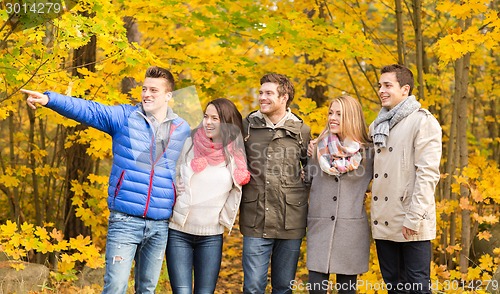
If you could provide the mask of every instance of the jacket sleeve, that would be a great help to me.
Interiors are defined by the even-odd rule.
[[[185,171],[187,167],[188,162],[186,160],[186,156],[190,149],[192,142],[189,137],[185,142],[182,150],[178,159],[176,166],[176,183],[177,197],[173,208],[171,221],[183,227],[185,223],[189,214],[191,202],[191,196],[188,190],[190,189],[188,176]]]
[[[66,117],[85,124],[107,133],[112,134],[120,127],[115,124],[123,124],[125,120],[125,109],[123,105],[117,106],[107,106],[97,102],[67,96],[50,91],[43,93],[49,96],[49,103],[45,106]]]
[[[311,131],[310,127],[304,124],[301,129],[301,135],[303,142],[302,141],[301,158],[301,162],[303,167],[305,167],[307,165],[308,161],[307,150],[309,143],[311,139]]]
[[[178,161],[184,147],[186,147],[185,144],[186,139],[190,136],[190,128],[187,122],[183,119],[177,118],[173,124],[171,128],[175,127],[175,129],[172,133],[169,139],[168,150],[168,163],[170,167],[171,165],[172,178],[175,182],[177,171],[176,166],[177,168]]]
[[[440,177],[440,173],[439,169],[442,150],[442,133],[441,128],[437,120],[427,110],[416,129],[416,134],[414,138],[415,184],[409,208],[407,212],[403,225],[408,228],[418,231],[421,220],[426,218],[428,213],[432,213],[432,210],[435,210],[435,202],[434,195],[435,189]]]
[[[232,228],[235,222],[239,207],[241,202],[242,192],[241,187],[236,184],[233,184],[233,188],[230,191],[227,199],[219,215],[219,223],[228,229],[228,232],[231,233]]]

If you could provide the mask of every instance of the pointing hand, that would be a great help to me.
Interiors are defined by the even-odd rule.
[[[48,96],[43,94],[39,92],[22,89],[20,91],[28,95],[27,102],[27,103],[32,109],[36,109],[36,104],[41,104],[39,105],[45,106],[49,101],[49,100]]]

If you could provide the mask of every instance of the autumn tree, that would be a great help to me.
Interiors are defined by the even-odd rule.
[[[383,65],[402,62],[414,71],[417,81],[416,95],[423,107],[431,109],[443,128],[443,176],[436,195],[437,201],[439,238],[434,241],[433,279],[485,279],[499,263],[499,256],[483,257],[480,267],[465,263],[468,253],[467,248],[474,237],[488,239],[488,228],[498,222],[500,196],[497,191],[500,140],[498,126],[499,90],[497,86],[499,29],[498,3],[494,1],[433,1],[425,0],[399,1],[250,1],[139,1],[131,0],[109,1],[85,0],[59,17],[34,27],[19,31],[10,30],[8,25],[0,27],[0,104],[0,223],[5,224],[3,232],[13,233],[26,222],[42,227],[48,223],[68,235],[91,232],[91,241],[99,248],[104,248],[107,214],[106,189],[111,149],[109,137],[99,131],[79,125],[46,109],[28,110],[18,89],[52,90],[108,104],[138,103],[141,87],[127,81],[142,81],[144,69],[153,64],[169,68],[177,78],[177,90],[191,86],[196,89],[195,101],[190,100],[186,107],[199,109],[210,99],[224,97],[232,99],[244,115],[257,107],[256,96],[259,78],[267,72],[285,73],[294,81],[297,95],[291,108],[310,125],[315,135],[323,129],[326,118],[326,100],[342,94],[349,94],[358,98],[363,107],[368,123],[372,122],[380,109],[377,93],[378,71]],[[380,281],[376,266],[361,279]],[[59,257],[64,270],[71,268],[72,259]],[[72,212],[82,222],[69,226],[68,217]],[[184,102],[182,95],[175,99],[174,109]],[[2,10],[0,18],[7,23],[10,16]],[[94,55],[72,62],[83,53]],[[61,236],[56,232],[51,240],[56,244]],[[87,244],[76,237],[73,245]],[[202,119],[192,114],[194,121]],[[68,129],[79,131],[69,134]]]

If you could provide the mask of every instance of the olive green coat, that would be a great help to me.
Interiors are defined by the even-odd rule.
[[[243,121],[245,146],[251,179],[249,183],[243,187],[242,201],[240,207],[240,230],[244,236],[263,238],[290,239],[300,239],[305,235],[308,204],[308,189],[301,177],[302,168],[307,162],[306,152],[310,137],[310,129],[300,118],[288,119],[282,127],[271,128],[267,126],[265,120],[259,112],[253,112]]]

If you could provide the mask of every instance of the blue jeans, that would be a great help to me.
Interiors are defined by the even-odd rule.
[[[131,268],[133,260],[135,260],[135,293],[154,293],[156,288],[163,262],[164,254],[168,236],[168,220],[149,220],[113,211],[109,215],[105,260],[106,258],[106,270],[104,278],[104,284],[103,293],[110,293],[115,294],[126,293]]]
[[[272,293],[292,293],[291,289],[292,281],[295,277],[302,239],[292,239],[288,240],[282,239],[270,239],[250,237],[244,236],[243,243],[243,256],[242,260],[244,275],[244,283],[243,292],[248,293],[257,294],[264,293],[267,285],[267,277],[269,262],[271,262],[271,277]]]
[[[198,294],[207,293],[214,293],[221,265],[223,239],[222,234],[206,236],[201,236],[189,234],[172,229],[170,229],[169,233],[167,249],[166,250],[168,272],[173,293],[178,294],[188,294],[192,293],[193,268],[194,270],[194,293]]]
[[[387,285],[388,293],[431,293],[430,288],[430,273],[431,251],[431,241],[396,242],[384,240],[375,240],[380,268],[384,281]]]

